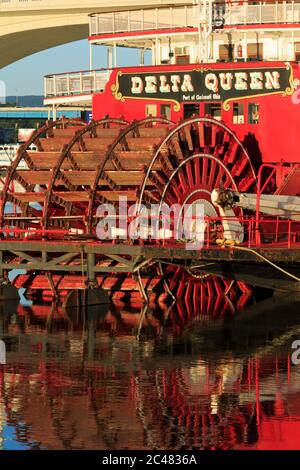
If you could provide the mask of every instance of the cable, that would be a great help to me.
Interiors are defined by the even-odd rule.
[[[258,252],[253,249],[246,247],[237,246],[235,240],[220,239],[216,241],[219,246],[227,247],[233,249],[249,252],[253,254],[261,259],[279,271],[300,283],[300,278],[296,276],[284,269],[279,266]],[[196,277],[200,276],[200,278],[204,275],[197,275],[191,272],[195,269],[199,269],[204,268],[209,265],[216,263],[212,263],[196,266],[187,267],[179,265],[178,264],[165,261],[158,261],[165,264],[171,265],[185,269],[188,273]],[[206,271],[203,269],[204,273]],[[208,275],[208,273],[205,274]]]
[[[235,241],[233,240],[228,240],[224,239],[226,240],[217,240],[217,245],[232,248],[237,250],[249,252],[257,256],[276,269],[282,272],[288,276],[292,278],[298,282],[300,282],[300,278],[290,273],[284,269],[277,265],[267,258],[260,253],[256,251],[253,249],[246,247],[237,246]]]

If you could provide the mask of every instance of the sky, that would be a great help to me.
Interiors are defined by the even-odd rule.
[[[89,44],[87,40],[83,40],[52,48],[32,55],[16,62],[0,70],[0,80],[5,82],[7,96],[38,95],[43,95],[43,76],[48,74],[89,69]],[[138,62],[138,51],[130,49],[118,48],[117,57],[117,65],[124,66],[136,65]],[[93,68],[105,68],[107,64],[107,54],[106,47],[102,46],[93,46]]]

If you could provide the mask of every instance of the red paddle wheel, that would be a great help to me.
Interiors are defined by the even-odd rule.
[[[58,121],[47,125],[35,133],[29,141],[22,146],[16,159],[9,170],[2,196],[1,215],[3,226],[19,231],[14,236],[18,239],[42,239],[54,240],[72,234],[74,239],[97,239],[96,232],[98,220],[97,209],[100,204],[111,204],[118,212],[120,198],[126,198],[126,208],[136,204],[138,215],[142,205],[156,204],[159,215],[164,206],[178,205],[182,210],[186,204],[193,209],[195,203],[201,203],[206,217],[215,218],[207,228],[210,242],[215,240],[223,229],[218,210],[211,202],[211,192],[220,186],[242,192],[254,190],[256,177],[246,149],[233,132],[221,122],[208,117],[194,117],[175,125],[165,118],[151,117],[128,124],[125,120],[106,117],[84,126],[78,121]],[[145,297],[153,292],[159,298],[163,291],[177,299],[191,300],[197,309],[198,299],[226,296],[235,303],[241,295],[250,291],[245,284],[210,275],[199,268],[159,262],[145,269],[138,269],[132,276],[122,275],[112,268],[120,263],[119,259],[108,261],[105,256],[97,255],[97,266],[104,269],[95,277],[94,284],[116,295],[116,292],[142,292]],[[84,274],[78,272],[79,266],[83,265],[82,259],[70,254],[64,258],[64,265],[69,265],[69,271],[51,273],[31,270],[27,274],[19,276],[15,282],[16,287],[26,287],[34,298],[35,292],[43,292],[44,298],[57,293],[65,295],[72,289],[86,289],[86,280]],[[182,244],[182,240],[162,236],[154,241],[150,236],[151,244],[164,245]],[[17,215],[5,214],[4,209],[9,201],[17,207]],[[148,243],[147,238],[140,241],[117,240],[112,243]],[[170,230],[174,233],[178,219],[170,218]],[[164,229],[164,218],[158,218],[155,223]],[[34,152],[29,150],[30,144],[35,144],[38,150]],[[19,253],[14,253],[16,264],[20,258]],[[27,256],[26,262],[29,266],[33,259]],[[235,209],[235,215],[241,215],[241,209]],[[13,182],[15,189],[13,193],[9,191]],[[77,274],[71,270],[74,265],[77,270]],[[58,229],[62,235],[55,234]]]
[[[255,173],[246,149],[233,132],[223,123],[208,117],[194,117],[175,126],[158,147],[148,168],[141,189],[139,199],[139,205],[153,203],[159,204],[158,214],[162,213],[163,204],[170,206],[177,204],[181,209],[186,204],[200,203],[204,209],[204,216],[215,218],[207,229],[210,241],[214,241],[222,231],[222,222],[217,220],[220,215],[217,209],[211,202],[211,194],[214,189],[221,186],[239,191],[255,191]],[[167,291],[177,299],[197,299],[229,294],[233,299],[240,290],[243,294],[249,290],[245,283],[239,282],[234,282],[220,277],[212,276],[199,269],[182,268],[173,264],[166,264],[158,263],[158,271],[163,278]],[[177,219],[173,216],[170,220],[170,231],[176,230]],[[174,238],[162,240],[164,245],[174,245]],[[164,216],[161,216],[160,227],[164,227]],[[235,209],[236,216],[241,215],[241,209]],[[152,183],[152,190],[148,189]]]

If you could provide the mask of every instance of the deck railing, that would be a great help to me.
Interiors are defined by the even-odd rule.
[[[155,234],[152,227],[139,225],[137,240],[141,245],[148,244],[155,246],[158,242],[161,246],[181,246],[188,243],[188,249],[216,249],[217,247],[236,246],[253,249],[266,248],[278,250],[300,248],[300,221],[288,219],[282,219],[282,215],[274,218],[236,217],[206,217],[198,222],[199,233],[192,231],[190,235],[186,234],[179,237],[177,232],[175,233],[166,219],[162,221],[161,228]],[[23,216],[15,211],[11,212],[6,211],[4,218],[4,225],[0,232],[9,237],[15,238],[23,234],[27,237],[31,230],[35,236],[39,233],[44,233],[44,230],[28,229],[21,230],[12,228],[12,222],[29,222],[41,224],[43,216]],[[111,236],[99,241],[104,242],[113,241],[122,244],[126,238],[126,230],[122,229],[111,230]],[[63,216],[59,215],[52,218],[63,221],[74,220],[81,222],[85,220],[85,215]],[[67,236],[75,233],[71,230],[58,232]],[[235,244],[233,240],[239,240],[243,232],[243,240]],[[227,223],[232,229],[223,227]],[[95,214],[94,219],[101,218]],[[15,206],[11,206],[12,211]],[[128,240],[130,236],[128,231]],[[132,219],[127,223],[131,223]]]
[[[90,37],[108,34],[128,33],[137,32],[145,32],[151,30],[157,30],[183,28],[198,28],[200,22],[207,19],[199,6],[200,5],[187,5],[180,6],[149,8],[132,11],[120,11],[108,13],[97,13],[90,15]],[[213,7],[213,13],[212,17],[216,19],[222,19],[222,26],[233,26],[238,25],[300,23],[300,2],[286,2],[260,3],[254,4],[250,2],[242,2],[238,5],[222,3],[215,3]]]
[[[225,25],[262,24],[298,23],[300,20],[300,3],[293,2],[289,3],[281,3],[277,2],[273,4],[266,4],[260,3],[255,5],[245,2],[242,5],[232,6],[226,9],[224,17],[225,19]]]
[[[99,92],[103,92],[108,81],[111,71],[100,69],[96,70],[82,71],[58,74],[50,75],[45,76],[44,81],[45,93],[45,97],[48,98],[56,96],[67,96],[84,95]]]
[[[187,5],[183,6],[176,6],[165,8],[152,8],[129,11],[123,11],[108,13],[90,14],[90,36],[113,33],[146,31],[153,30],[195,27],[196,23],[195,13],[197,11],[193,5]]]

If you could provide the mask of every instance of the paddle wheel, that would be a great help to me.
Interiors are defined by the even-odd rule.
[[[157,203],[160,216],[158,223],[161,229],[165,229],[165,217],[163,206],[169,208],[177,204],[179,211],[176,217],[170,218],[170,224],[169,228],[173,234],[178,228],[176,224],[181,223],[184,207],[189,204],[189,210],[193,211],[193,204],[200,204],[204,211],[204,217],[210,217],[209,226],[204,228],[204,234],[214,243],[218,237],[222,237],[224,229],[222,222],[221,215],[211,201],[211,196],[214,189],[220,186],[224,188],[236,188],[240,191],[255,191],[255,173],[246,149],[233,132],[223,123],[208,117],[193,117],[173,127],[158,147],[148,168],[142,185],[138,201],[139,207],[143,204]],[[187,303],[192,298],[196,304],[199,298],[216,297],[230,294],[232,299],[239,293],[246,293],[250,291],[245,283],[240,282],[234,283],[228,279],[209,275],[200,269],[192,269],[179,267],[172,263],[158,263],[158,270],[164,281],[166,289],[176,299],[184,298]],[[163,239],[164,246],[174,244],[174,237]],[[235,216],[242,216],[241,210],[237,208]],[[152,185],[151,191],[147,188]]]
[[[62,120],[55,123],[48,123],[34,134],[29,141],[20,148],[17,158],[9,169],[1,199],[2,203],[0,214],[6,239],[13,235],[13,240],[81,240],[96,240],[98,220],[97,209],[101,204],[114,206],[120,226],[122,200],[127,213],[135,203],[135,217],[139,216],[141,208],[155,202],[158,207],[158,213],[163,214],[163,205],[179,204],[182,209],[185,204],[201,203],[205,209],[205,216],[216,218],[208,229],[210,240],[215,241],[218,231],[222,230],[218,210],[211,204],[211,192],[220,185],[237,191],[255,189],[255,174],[246,150],[234,133],[224,124],[213,119],[194,117],[176,125],[161,117],[152,117],[128,123],[123,119],[105,118],[85,125],[79,122]],[[156,293],[158,298],[164,291],[175,299],[181,298],[184,290],[185,300],[192,298],[196,307],[198,298],[221,297],[225,294],[232,300],[250,291],[246,284],[208,275],[200,269],[195,270],[175,266],[171,264],[153,263],[150,268],[138,270],[130,277],[114,273],[113,268],[119,261],[107,263],[107,258],[97,257],[97,265],[110,267],[109,273],[94,277],[94,286],[98,285],[120,297],[119,292],[131,292]],[[29,296],[47,298],[57,294],[65,296],[72,289],[86,289],[86,276],[72,273],[72,266],[80,264],[80,260],[71,255],[65,257],[65,265],[70,266],[67,273],[38,272],[32,271],[16,277],[14,283],[17,288],[25,287]],[[167,238],[163,235],[155,240],[145,238],[141,241],[116,240],[112,243],[174,245],[174,237]],[[5,211],[8,203],[14,203],[14,215]],[[170,230],[174,233],[176,221],[170,218]],[[21,255],[17,252],[13,261],[18,262]],[[26,261],[29,267],[33,260],[30,256]],[[33,143],[38,151],[29,151]],[[162,221],[158,217],[156,224],[161,227]],[[121,229],[116,229],[117,239]],[[237,216],[242,212],[236,209]]]
[[[60,122],[48,124],[20,149],[18,156],[10,170],[2,196],[2,211],[1,216],[5,226],[14,232],[14,239],[60,239],[67,235],[76,239],[88,240],[96,238],[97,216],[97,207],[101,204],[111,204],[118,210],[117,204],[122,196],[126,199],[126,211],[130,204],[136,202],[137,192],[143,180],[143,168],[151,161],[155,147],[166,134],[171,122],[162,118],[150,118],[128,124],[125,120],[106,118],[85,126],[72,122]],[[18,276],[15,281],[16,287],[25,287],[34,297],[39,291],[46,298],[59,291],[65,295],[69,290],[86,288],[86,280],[83,275],[61,274],[37,273],[33,272]],[[109,291],[134,291],[139,289],[138,283],[127,276],[114,276],[112,268],[110,275],[98,276],[94,283]],[[5,215],[4,206],[12,200],[18,207],[18,216]],[[9,192],[9,181],[18,183],[20,190],[13,193]],[[39,150],[35,152],[29,152],[28,147],[34,142]],[[151,278],[140,281],[146,284],[160,282]],[[99,259],[97,263],[105,265],[108,261]],[[27,168],[19,170],[19,166],[25,164]],[[71,257],[66,262],[73,261]]]

